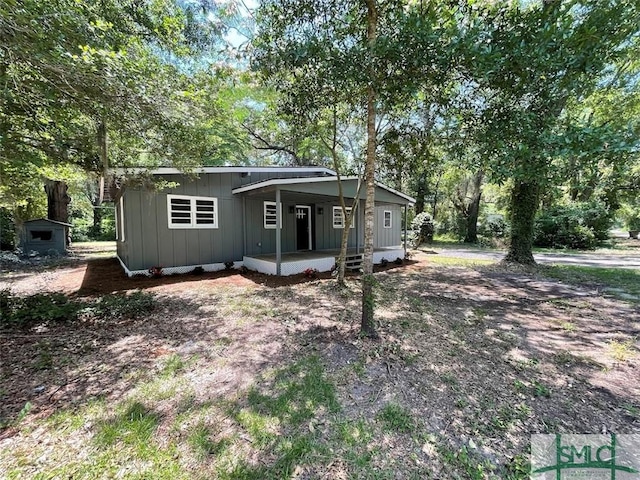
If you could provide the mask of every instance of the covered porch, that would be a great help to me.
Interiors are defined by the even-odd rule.
[[[328,250],[304,251],[297,252],[281,253],[280,258],[280,275],[285,276],[293,275],[301,273],[308,269],[315,269],[321,272],[330,271],[334,266],[340,253],[339,249],[332,249]],[[274,275],[278,274],[278,256],[274,253],[251,256],[245,256],[243,259],[243,265],[249,269],[257,271],[262,273]],[[374,264],[381,263],[384,258],[388,261],[393,261],[399,258],[404,258],[405,250],[403,246],[374,248],[373,260]],[[347,252],[348,257],[362,254],[362,251],[357,251],[351,247]]]
[[[334,176],[272,179],[255,182],[232,190],[233,194],[243,197],[244,267],[264,273],[285,276],[303,272],[310,268],[323,272],[330,271],[335,265],[344,226],[344,215],[338,200],[342,194],[349,212],[353,210],[354,216],[348,235],[349,255],[361,255],[364,243],[364,200],[361,196],[361,179],[357,177],[343,177],[341,182]],[[383,258],[390,261],[404,257],[406,252],[406,230],[407,208],[415,202],[411,197],[376,182],[375,189],[374,258],[374,263],[379,263]],[[405,228],[405,235],[400,234]]]

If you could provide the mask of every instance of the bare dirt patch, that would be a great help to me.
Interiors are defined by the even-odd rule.
[[[223,273],[153,279],[127,279],[113,259],[95,259],[86,264],[64,266],[45,272],[27,272],[2,281],[17,292],[26,293],[42,289],[61,290],[81,300],[138,289],[154,293],[157,306],[144,317],[108,322],[63,324],[30,331],[2,331],[2,418],[13,420],[28,401],[33,408],[23,421],[0,432],[0,461],[20,478],[67,465],[93,450],[105,418],[112,420],[120,407],[135,398],[151,410],[158,425],[151,440],[173,455],[169,460],[147,460],[158,473],[168,465],[183,469],[183,478],[226,476],[230,478],[290,478],[294,470],[298,478],[409,478],[523,478],[530,433],[640,433],[640,312],[635,304],[601,296],[597,290],[546,279],[535,273],[508,270],[498,266],[468,268],[430,265],[427,255],[419,255],[412,265],[377,273],[377,315],[382,341],[374,342],[357,337],[360,301],[358,276],[349,277],[346,288],[339,288],[331,278],[275,278],[254,274]],[[115,475],[122,466],[117,458],[99,468],[86,462],[58,473]],[[28,459],[42,451],[42,443],[66,445],[67,453],[53,449],[40,463]],[[206,432],[202,444],[212,453],[196,456],[194,432]],[[50,419],[63,414],[80,416],[77,427],[71,419],[61,427]],[[61,432],[75,432],[84,442],[76,444]],[[99,413],[91,413],[94,402],[102,402]]]

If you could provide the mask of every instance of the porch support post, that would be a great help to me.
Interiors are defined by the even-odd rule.
[[[406,259],[407,251],[407,229],[408,211],[408,207],[406,203],[404,206],[404,251],[405,257]]]
[[[247,255],[248,249],[248,241],[247,237],[248,237],[246,221],[247,217],[246,197],[243,195],[242,201],[243,215],[243,220],[242,224],[243,228],[243,259],[244,261],[244,256]]]
[[[359,221],[362,209],[360,206],[360,199],[357,197],[352,205],[352,209],[356,207],[356,216],[352,218],[352,222],[355,222],[356,249],[355,254],[358,255],[360,250],[360,231],[359,233],[360,227],[360,221]]]
[[[276,273],[279,277],[281,274],[281,262],[282,258],[281,245],[281,228],[282,224],[281,211],[282,211],[280,187],[276,187]]]

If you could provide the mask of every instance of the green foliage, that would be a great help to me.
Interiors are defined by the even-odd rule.
[[[0,328],[9,328],[13,327],[26,328],[42,323],[55,323],[66,322],[75,320],[81,307],[79,303],[70,301],[68,297],[60,293],[45,293],[22,297],[16,296],[6,289],[0,292]]]
[[[613,217],[605,205],[595,201],[583,203],[577,203],[566,205],[557,205],[545,210],[536,217],[534,239],[534,245],[542,247],[581,249],[594,249],[609,237],[609,231],[613,223]]]
[[[378,413],[377,417],[382,423],[385,429],[386,430],[401,433],[407,433],[411,431],[414,426],[413,418],[408,410],[401,406],[393,403],[389,403]]]
[[[619,211],[618,214],[623,221],[625,227],[630,231],[640,230],[640,206],[635,205],[632,203],[627,203],[622,206]]]
[[[88,305],[83,302],[70,299],[62,293],[44,293],[23,297],[13,294],[8,290],[0,290],[0,328],[29,328],[44,323],[55,323],[70,322],[76,320],[81,312],[84,317],[107,320],[116,320],[122,318],[138,318],[149,314],[156,306],[155,298],[150,294],[138,291],[129,295],[123,294],[105,295],[93,304]]]
[[[411,224],[411,229],[415,238],[414,243],[416,246],[422,244],[423,242],[427,242],[431,243],[433,241],[434,229],[434,224],[430,215],[425,212],[416,215]]]
[[[160,422],[160,416],[150,410],[143,404],[139,402],[132,402],[111,418],[104,420],[98,424],[95,438],[95,442],[99,445],[109,446],[114,445],[118,442],[128,445],[143,449],[147,446],[150,439]]]
[[[0,207],[0,250],[13,250],[15,247],[15,234],[16,236],[14,220],[12,213],[6,208]]]
[[[138,290],[130,294],[116,294],[103,296],[92,308],[94,315],[103,319],[138,318],[147,316],[155,309],[156,305],[155,297],[151,294],[143,292]]]
[[[494,215],[492,216],[488,216],[484,221],[479,224],[478,231],[479,234],[485,237],[492,238],[504,238],[508,237],[510,230],[510,226],[503,216]]]
[[[0,43],[0,82],[3,86],[0,96],[0,206],[9,206],[20,219],[46,216],[42,182],[45,177],[60,180],[44,171],[48,167],[73,165],[82,170],[101,173],[105,167],[100,142],[105,131],[108,139],[108,166],[171,164],[183,168],[204,163],[211,165],[241,157],[246,149],[245,135],[234,122],[233,105],[218,97],[219,91],[231,89],[234,81],[229,69],[204,70],[216,55],[207,50],[207,62],[193,56],[219,43],[229,24],[224,21],[232,14],[231,8],[219,7],[213,2],[196,3],[170,0],[156,0],[149,2],[70,0],[47,2],[36,0],[8,0],[0,4],[2,39]],[[97,234],[83,232],[76,238],[98,238]]]

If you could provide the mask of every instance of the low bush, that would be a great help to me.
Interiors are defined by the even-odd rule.
[[[139,318],[146,315],[154,309],[156,305],[155,299],[153,295],[141,291],[137,291],[128,295],[124,294],[104,295],[92,308],[94,316],[104,319],[135,318]]]
[[[433,241],[434,229],[434,224],[429,214],[424,212],[417,215],[416,216],[411,223],[411,228],[414,240],[413,241],[415,246],[419,246],[421,243]]]
[[[42,323],[57,323],[75,320],[82,306],[80,303],[71,301],[64,295],[60,293],[41,293],[25,297],[16,296],[7,290],[2,290],[0,294],[0,327],[14,327],[23,328]]]
[[[43,324],[51,324],[75,321],[81,313],[82,319],[103,319],[138,318],[146,315],[155,308],[156,304],[155,298],[150,294],[138,291],[128,295],[123,294],[105,295],[94,303],[88,303],[71,299],[60,293],[43,293],[22,297],[13,294],[8,290],[1,290],[0,295],[0,328],[29,328]]]
[[[510,232],[510,226],[506,220],[501,216],[493,215],[488,217],[478,225],[478,234],[484,237],[491,238],[505,238],[509,236]]]
[[[545,210],[536,218],[534,233],[534,245],[541,247],[583,249],[593,249],[602,244],[604,240],[608,239],[610,229],[613,223],[613,216],[604,204],[595,201],[591,202],[577,203],[570,205],[558,205]]]

